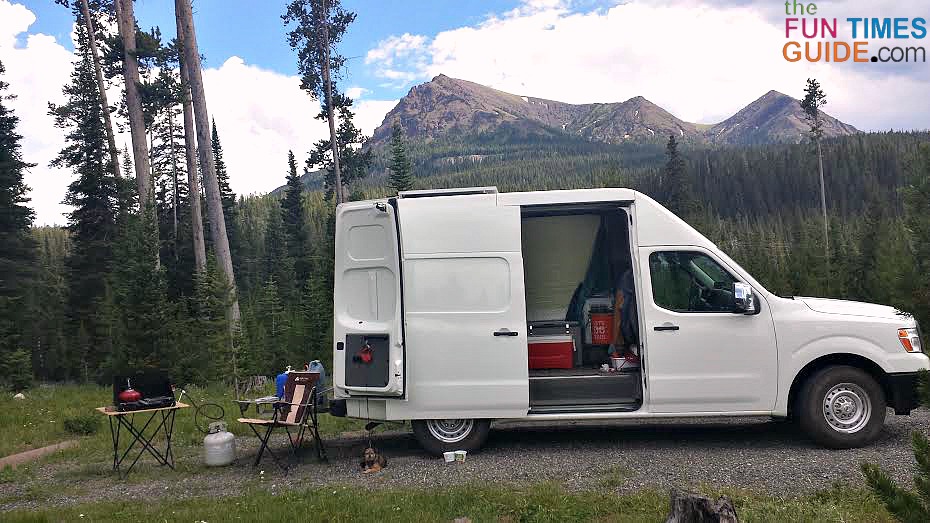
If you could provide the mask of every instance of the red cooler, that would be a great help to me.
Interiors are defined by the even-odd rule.
[[[573,369],[574,339],[570,334],[566,335],[533,336],[528,339],[529,369]]]

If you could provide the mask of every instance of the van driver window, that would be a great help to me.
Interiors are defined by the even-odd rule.
[[[732,283],[738,281],[709,256],[699,252],[677,251],[679,252],[655,252],[651,254],[649,260],[653,294],[656,305],[677,312],[731,312],[733,307]]]

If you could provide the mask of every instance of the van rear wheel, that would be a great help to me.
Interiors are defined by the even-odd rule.
[[[490,420],[470,419],[431,419],[427,420],[414,420],[412,424],[414,434],[421,446],[430,453],[436,455],[441,455],[445,452],[458,450],[475,451],[481,448],[487,439],[490,427]]]
[[[886,399],[881,386],[870,374],[858,368],[847,366],[831,366],[818,371],[807,380],[802,388],[798,406],[799,421],[804,431],[818,443],[831,448],[851,448],[864,446],[874,440],[882,430],[886,412]]]

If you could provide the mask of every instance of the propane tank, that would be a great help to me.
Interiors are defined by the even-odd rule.
[[[223,466],[231,464],[235,459],[235,439],[234,435],[226,430],[227,428],[225,422],[214,422],[209,425],[209,432],[204,439],[204,461],[207,466]]]

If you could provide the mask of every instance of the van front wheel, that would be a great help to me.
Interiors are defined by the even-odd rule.
[[[445,452],[458,450],[475,451],[481,448],[486,440],[490,429],[490,421],[475,419],[431,419],[427,420],[414,420],[412,424],[414,434],[421,446],[430,453],[436,455],[441,455]]]
[[[886,412],[886,399],[881,386],[871,375],[858,368],[847,366],[832,366],[823,369],[811,376],[802,388],[799,404],[799,420],[804,431],[820,444],[833,448],[850,448],[863,446],[874,440],[882,430]]]

